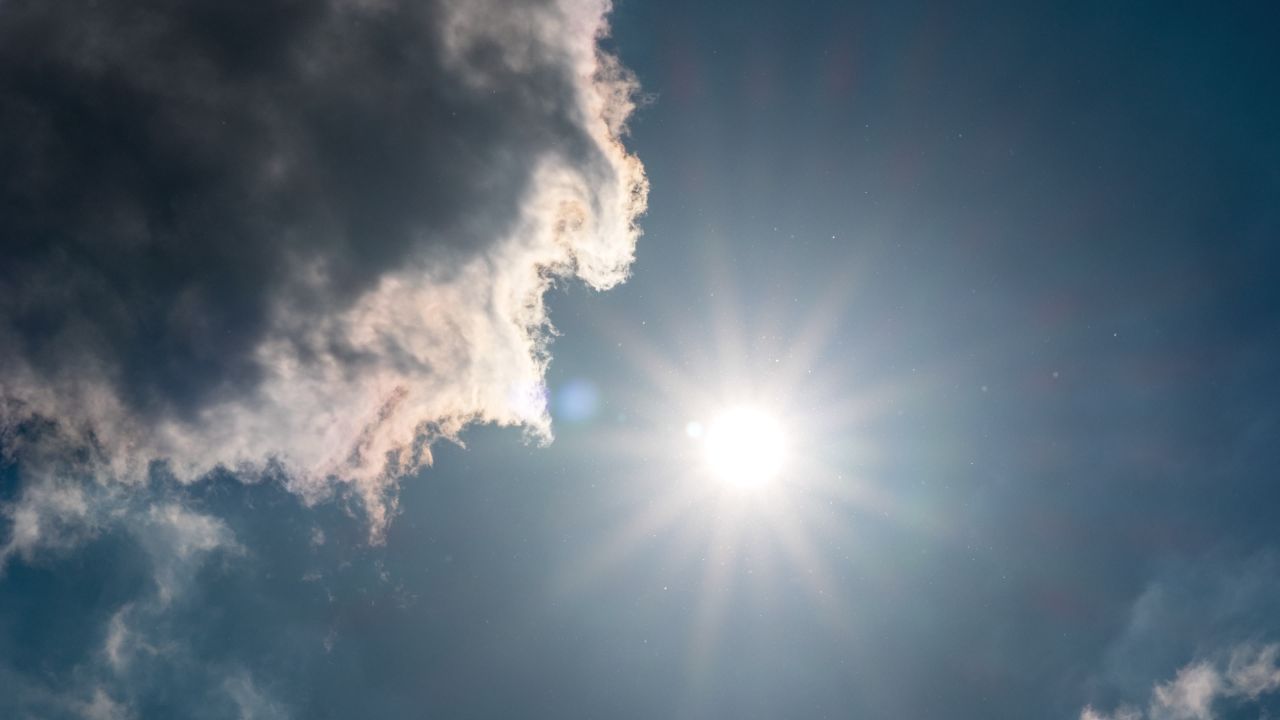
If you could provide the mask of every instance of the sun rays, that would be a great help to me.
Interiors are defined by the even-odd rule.
[[[608,482],[635,485],[634,503],[602,541],[573,555],[554,582],[556,594],[592,593],[643,556],[658,558],[655,585],[663,587],[677,577],[693,595],[687,610],[686,677],[695,696],[700,678],[712,671],[724,646],[727,614],[746,606],[776,607],[782,598],[799,594],[835,633],[852,633],[856,605],[840,581],[858,557],[859,516],[898,516],[893,495],[875,482],[876,448],[866,428],[892,412],[909,387],[918,387],[918,374],[902,384],[856,389],[847,360],[823,366],[851,298],[845,275],[837,279],[797,323],[775,312],[782,300],[758,299],[766,317],[754,316],[718,272],[707,273],[714,281],[700,322],[688,308],[666,308],[666,316],[686,319],[663,328],[661,337],[647,336],[612,317],[594,317],[596,328],[613,337],[645,383],[617,402],[626,409],[626,421],[593,430],[592,446],[611,459]]]

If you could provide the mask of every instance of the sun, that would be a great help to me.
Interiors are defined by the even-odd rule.
[[[712,475],[730,487],[746,489],[760,487],[775,479],[783,469],[786,453],[786,439],[780,423],[769,413],[754,407],[739,406],[724,410],[711,421],[703,438],[705,458]]]

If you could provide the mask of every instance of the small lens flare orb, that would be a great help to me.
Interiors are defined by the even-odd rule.
[[[785,458],[786,442],[781,426],[774,417],[754,407],[736,407],[724,411],[713,420],[705,430],[704,443],[705,456],[710,470],[718,479],[734,487],[749,488],[762,486],[780,474]]]

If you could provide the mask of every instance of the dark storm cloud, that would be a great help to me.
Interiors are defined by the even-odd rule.
[[[604,289],[626,278],[647,191],[642,168],[620,145],[635,86],[629,74],[600,49],[606,2],[407,2],[371,0],[143,2],[0,3],[0,481],[0,596],[24,621],[0,624],[0,715],[107,719],[142,717],[289,717],[303,700],[293,679],[313,676],[332,647],[359,635],[337,622],[353,588],[391,592],[385,574],[363,562],[370,530],[381,535],[396,504],[397,477],[430,459],[430,443],[476,421],[525,426],[536,437],[550,434],[543,388],[550,328],[542,294],[561,278]],[[297,673],[266,659],[281,656]]]
[[[445,66],[438,7],[414,4],[383,9],[320,3],[105,3],[88,5],[10,2],[0,20],[0,63],[5,99],[0,116],[4,166],[5,318],[15,340],[8,351],[23,353],[44,377],[81,373],[89,350],[110,372],[128,406],[149,414],[190,413],[221,388],[236,393],[262,375],[249,353],[262,336],[278,294],[306,292],[295,272],[314,263],[323,264],[326,292],[304,297],[318,312],[341,306],[425,242],[485,243],[513,219],[519,195],[538,156],[561,142],[581,156],[589,143],[571,117],[573,80],[553,66],[487,93],[475,92]],[[463,227],[469,217],[485,226]]]
[[[542,293],[555,278],[576,276],[601,289],[622,280],[629,265],[646,192],[642,169],[620,146],[634,83],[612,58],[597,51],[608,3],[592,0],[530,3],[367,0],[216,2],[203,0],[80,3],[13,0],[0,4],[0,358],[0,429],[9,455],[30,452],[34,434],[89,453],[116,479],[137,481],[152,461],[163,460],[179,478],[197,478],[220,464],[259,470],[268,459],[284,468],[301,493],[322,494],[332,478],[353,481],[373,507],[386,501],[388,478],[429,459],[429,442],[475,420],[548,429],[541,382],[546,362]]]

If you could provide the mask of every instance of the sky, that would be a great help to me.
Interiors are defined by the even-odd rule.
[[[1280,715],[1280,442],[1280,285],[1279,14],[1261,4],[719,2],[654,0],[274,0],[242,5],[195,0],[80,3],[0,0],[0,560],[0,717],[111,720],[162,718],[1061,718],[1065,720],[1249,720]],[[762,435],[725,421],[743,406],[770,418]]]

